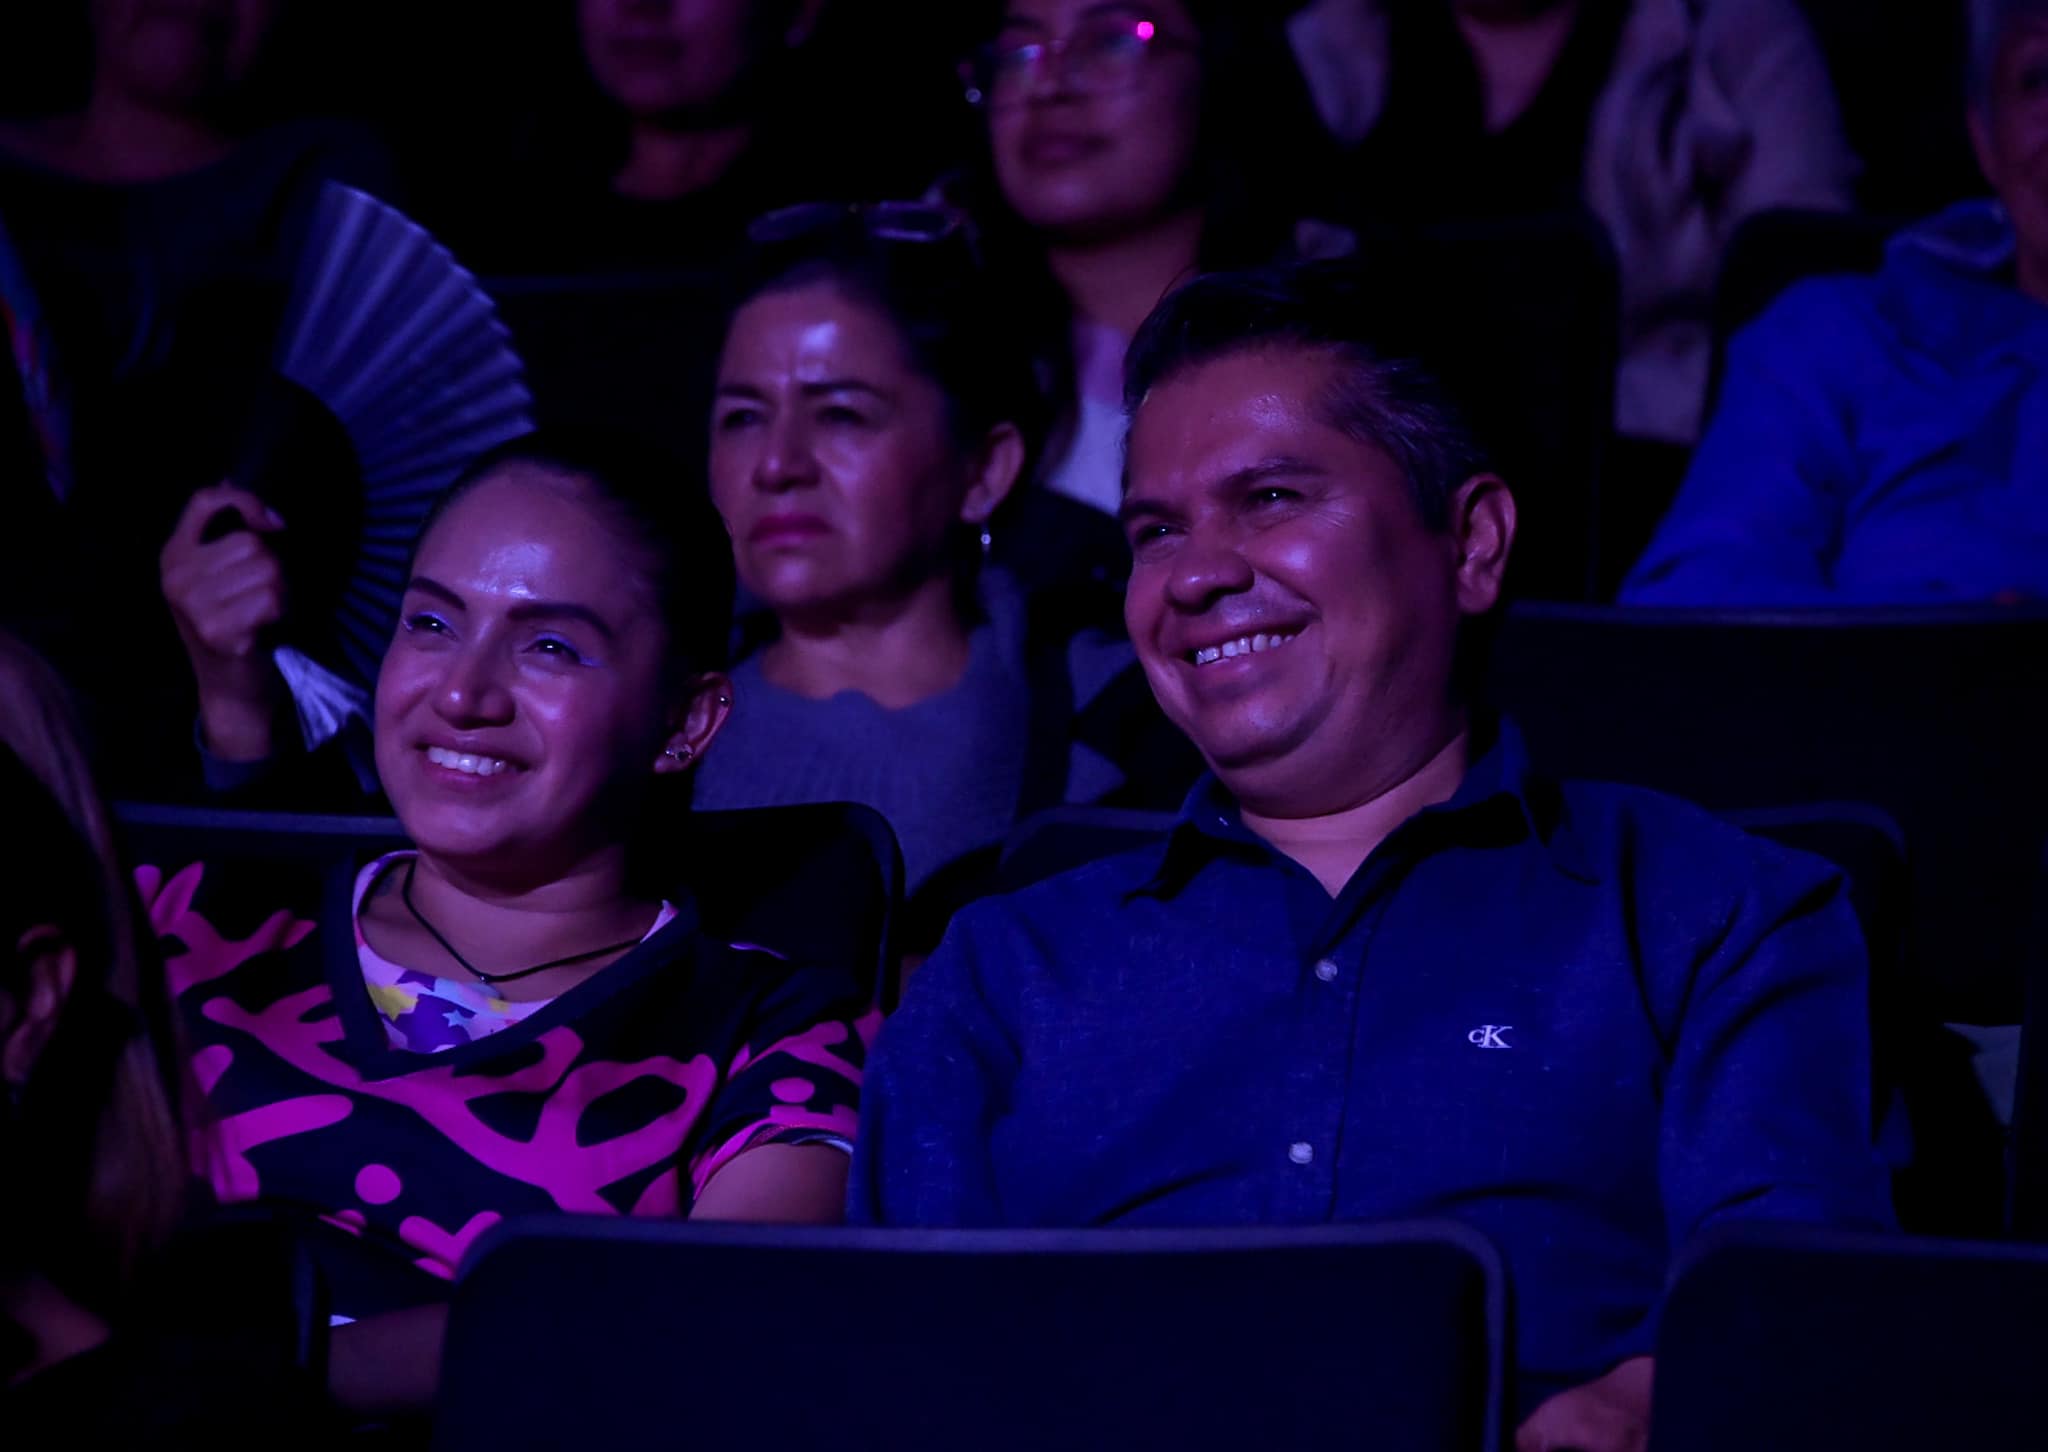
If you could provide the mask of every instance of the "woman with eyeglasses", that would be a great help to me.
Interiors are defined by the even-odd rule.
[[[1304,224],[1324,139],[1269,5],[1248,0],[1006,0],[998,30],[962,71],[987,125],[987,166],[968,182],[967,204],[987,222],[993,264],[1031,304],[1034,352],[1060,406],[1045,458],[1045,485],[1111,515],[1119,503],[1122,441],[1121,364],[1129,340],[1163,294],[1198,271],[1265,261],[1285,252],[1342,252],[1349,241],[1339,229]]]
[[[757,221],[754,263],[725,335],[712,411],[709,474],[713,500],[731,535],[740,582],[757,607],[720,750],[699,769],[696,803],[708,809],[850,799],[879,809],[897,829],[915,902],[910,950],[927,947],[1016,819],[1040,807],[1143,792],[1146,767],[1170,780],[1153,799],[1184,789],[1177,752],[1129,753],[1151,707],[1126,642],[1110,631],[1116,601],[1100,590],[1028,596],[1008,571],[984,561],[1039,444],[1041,403],[1029,368],[955,213],[909,203],[853,208],[820,203]]]

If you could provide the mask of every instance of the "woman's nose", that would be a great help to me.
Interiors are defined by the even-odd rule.
[[[766,492],[777,493],[814,482],[817,474],[817,464],[808,429],[800,419],[785,417],[774,421],[768,428],[764,447],[756,463],[755,485]]]
[[[463,649],[449,659],[434,702],[438,714],[451,725],[460,728],[504,724],[513,714],[513,698],[505,678],[506,665],[501,652],[487,646]]]

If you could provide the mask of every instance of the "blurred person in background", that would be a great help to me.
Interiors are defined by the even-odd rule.
[[[65,401],[63,419],[38,418],[42,456],[0,477],[11,526],[0,546],[0,619],[42,647],[80,690],[97,729],[166,700],[178,659],[155,595],[151,564],[187,492],[226,473],[257,387],[270,368],[285,295],[315,200],[330,180],[386,194],[390,168],[372,134],[354,123],[296,114],[292,41],[310,24],[306,0],[90,0],[79,42],[88,84],[78,109],[0,123],[0,226],[44,325],[37,358]],[[106,764],[123,790],[155,786],[160,747],[176,752],[166,732],[136,730],[128,750]]]
[[[0,638],[0,806],[16,847],[0,907],[0,1082],[0,1147],[10,1184],[0,1223],[0,1432],[24,1445],[207,1446],[230,1436],[289,1436],[301,1446],[327,1426],[320,1385],[298,1358],[301,1326],[292,1291],[292,1257],[257,1227],[196,1232],[173,1239],[192,1181],[181,1093],[166,1071],[173,1057],[161,971],[126,874],[113,854],[111,823],[94,785],[64,686],[41,660],[11,638]]]
[[[1969,124],[1979,163],[1996,199],[1959,203],[1895,237],[1876,276],[1813,279],[1792,288],[1731,345],[1719,404],[1679,497],[1623,589],[1625,602],[1652,605],[1741,606],[1911,605],[2048,598],[2048,145],[2048,4],[2038,0],[1972,0]]]
[[[428,216],[472,269],[495,274],[630,273],[717,267],[728,260],[751,217],[772,206],[816,194],[825,181],[824,148],[805,135],[817,120],[802,103],[807,52],[826,2],[820,0],[573,0],[574,47],[580,62],[563,96],[535,105],[533,87],[521,81],[512,135],[522,121],[533,133],[506,146],[503,131],[487,138],[503,154],[453,181],[456,191]]]
[[[1133,750],[1152,714],[1117,624],[1115,593],[1095,586],[1031,594],[992,549],[1039,445],[1043,405],[955,212],[910,202],[852,208],[822,202],[760,219],[755,264],[727,333],[712,412],[709,469],[713,499],[732,537],[740,583],[757,606],[751,645],[734,669],[735,703],[718,752],[699,771],[696,804],[709,809],[845,800],[876,807],[897,829],[913,901],[910,950],[927,947],[1018,818],[1042,807],[1131,796],[1179,757]],[[1153,795],[1171,799],[1186,783],[1183,777]]]
[[[1342,251],[1349,241],[1338,229],[1305,225],[1324,140],[1270,8],[1240,0],[1006,0],[996,32],[967,67],[971,93],[986,117],[988,152],[962,194],[986,226],[991,264],[1025,303],[1041,385],[1058,407],[1042,470],[1044,487],[1113,517],[1120,494],[1124,427],[1119,392],[1123,353],[1142,320],[1171,288],[1202,270],[1261,261],[1289,251]]]
[[[1588,210],[1607,230],[1620,264],[1622,329],[1615,423],[1622,434],[1668,444],[1690,444],[1698,435],[1709,366],[1711,299],[1723,251],[1741,220],[1770,207],[1841,209],[1850,206],[1855,169],[1822,56],[1794,0],[1314,0],[1288,23],[1296,52],[1325,124],[1350,153],[1343,172],[1353,215],[1370,224],[1428,224]]]

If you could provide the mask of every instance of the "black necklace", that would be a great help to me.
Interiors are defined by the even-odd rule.
[[[412,890],[416,867],[415,859],[409,863],[400,891],[403,904],[413,918],[455,962],[480,982],[491,985],[519,980],[555,968],[568,966],[624,951],[638,945],[643,940],[638,937],[619,943],[560,958],[511,972],[491,973],[479,970],[466,959],[414,904]]]

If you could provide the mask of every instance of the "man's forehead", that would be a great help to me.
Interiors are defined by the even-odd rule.
[[[1297,457],[1357,447],[1355,441],[1329,422],[1324,404],[1333,382],[1333,363],[1324,355],[1304,349],[1271,349],[1230,354],[1182,369],[1162,380],[1140,401],[1133,416],[1127,450],[1126,491],[1199,488],[1251,468],[1278,454]]]

